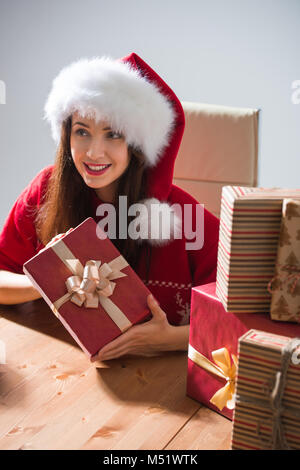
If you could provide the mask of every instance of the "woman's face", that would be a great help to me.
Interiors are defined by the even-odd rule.
[[[115,132],[110,128],[109,124],[104,121],[96,123],[94,119],[83,118],[76,111],[72,116],[72,121],[70,141],[71,152],[74,163],[78,171],[87,185],[95,190],[99,197],[104,201],[108,202],[112,201],[114,196],[117,185],[117,181],[127,168],[130,160],[129,156],[127,143],[122,135]]]

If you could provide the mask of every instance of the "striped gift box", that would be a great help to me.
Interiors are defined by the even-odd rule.
[[[236,404],[233,418],[232,449],[254,450],[267,449],[300,449],[300,339],[277,335],[257,330],[250,330],[239,339],[238,354],[238,363],[236,387]]]
[[[274,275],[282,213],[282,203],[284,198],[300,198],[300,189],[264,188],[253,188],[233,186],[223,186],[222,191],[220,219],[220,233],[219,237],[216,288],[216,292],[226,311],[250,313],[255,312],[268,313],[270,308],[271,296],[267,288],[269,282]]]

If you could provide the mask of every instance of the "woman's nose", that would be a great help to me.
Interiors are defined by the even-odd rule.
[[[106,152],[105,144],[103,139],[98,137],[91,140],[89,148],[87,152],[87,156],[95,160],[105,156]]]

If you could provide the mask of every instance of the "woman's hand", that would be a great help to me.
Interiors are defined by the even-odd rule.
[[[70,228],[67,232],[63,233],[61,233],[55,236],[47,243],[45,247],[41,250],[39,251],[42,251],[51,246],[53,243],[61,238],[62,238],[74,229],[72,228]]]
[[[178,331],[174,331],[185,327],[176,327],[169,324],[166,315],[152,295],[147,296],[147,302],[153,316],[152,319],[142,324],[135,325],[127,331],[101,349],[98,354],[91,359],[92,362],[99,360],[107,360],[117,358],[126,354],[148,356],[157,356],[163,351],[181,349],[181,344],[178,343]],[[185,333],[181,330],[181,336]]]

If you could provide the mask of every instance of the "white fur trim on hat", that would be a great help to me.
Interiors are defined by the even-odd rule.
[[[161,202],[155,198],[148,198],[132,206],[135,212],[137,209],[140,213],[129,225],[134,233],[139,233],[137,240],[140,241],[147,241],[152,245],[164,245],[170,243],[175,238],[181,238],[182,230],[181,210],[179,214],[175,203],[172,207],[168,202]],[[129,213],[129,215],[136,215]]]
[[[116,132],[121,132],[125,137],[127,144],[139,149],[144,153],[149,166],[154,166],[157,162],[162,151],[168,143],[175,117],[175,112],[169,100],[162,94],[157,86],[143,77],[127,63],[114,60],[108,57],[97,57],[90,59],[81,59],[64,68],[53,81],[52,88],[45,105],[45,117],[51,124],[53,138],[58,143],[60,139],[62,122],[75,111],[84,117],[93,117],[97,121],[106,120]]]

